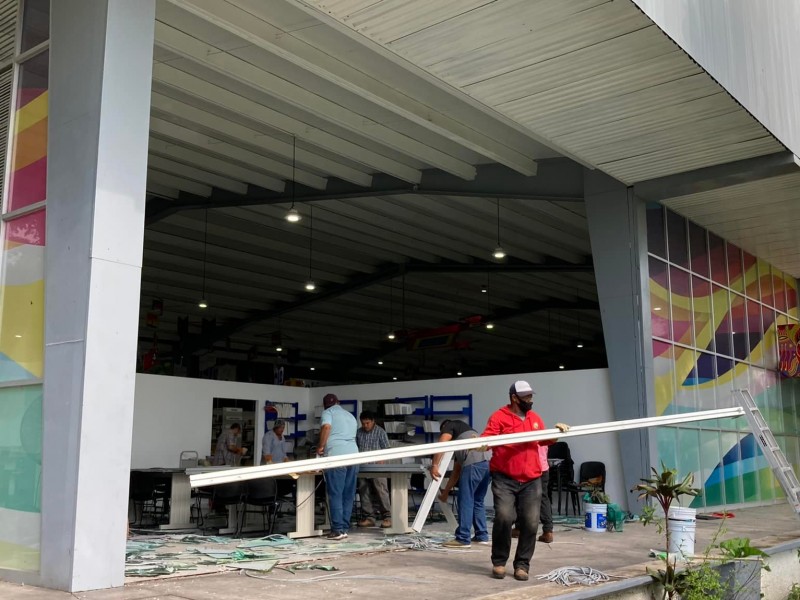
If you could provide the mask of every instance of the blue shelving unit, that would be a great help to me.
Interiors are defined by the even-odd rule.
[[[429,398],[429,416],[467,416],[470,427],[473,427],[473,397],[471,393],[466,395],[436,396],[432,394]],[[456,405],[461,402],[461,406]]]
[[[358,420],[358,400],[340,400],[339,402],[340,406],[349,412]]]
[[[305,436],[307,432],[299,430],[299,422],[307,420],[307,415],[299,412],[299,403],[273,402],[268,401],[265,405],[274,407],[283,406],[291,406],[293,415],[288,417],[272,416],[271,413],[265,412],[264,434],[272,428],[271,423],[278,419],[281,419],[292,425],[293,431],[283,434],[286,439],[296,440]]]

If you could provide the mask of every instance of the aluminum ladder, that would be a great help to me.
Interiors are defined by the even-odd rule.
[[[749,390],[745,389],[733,391],[734,399],[739,401],[755,438],[783,489],[789,502],[798,516],[800,516],[800,484],[792,466],[785,457],[768,425]]]

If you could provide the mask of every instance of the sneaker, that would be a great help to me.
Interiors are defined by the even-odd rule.
[[[491,545],[491,543],[489,539],[481,539],[473,538],[471,541],[472,543],[480,545],[487,545],[485,546]]]
[[[516,568],[514,572],[514,578],[519,581],[526,581],[529,579],[528,572],[525,570],[521,568]]]
[[[391,528],[392,526],[392,522],[391,518],[384,518],[381,524],[381,528]]]
[[[326,536],[326,539],[331,540],[341,540],[347,537],[347,534],[342,532],[332,531]]]
[[[546,543],[553,543],[554,539],[554,536],[552,532],[544,532],[537,538],[539,542]]]
[[[492,569],[492,576],[497,579],[504,579],[506,575],[506,566],[494,566]]]
[[[471,543],[468,542],[464,543],[454,539],[446,542],[441,545],[445,548],[453,548],[466,549],[471,548]]]
[[[376,525],[376,521],[372,518],[371,517],[367,517],[358,522],[358,526],[361,527],[373,527]]]

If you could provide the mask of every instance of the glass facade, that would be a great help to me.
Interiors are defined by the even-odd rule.
[[[648,206],[649,285],[654,365],[656,415],[663,415],[733,406],[733,389],[749,389],[796,470],[800,464],[800,433],[797,429],[800,403],[800,380],[780,377],[777,325],[798,323],[798,281],[774,267],[660,205]],[[746,502],[765,502],[784,495],[742,417],[656,429],[656,436],[659,459],[683,473],[693,472],[704,493],[693,501],[692,507],[728,506]]]
[[[0,258],[0,568],[38,572],[40,564],[42,429],[42,389],[44,342],[44,264],[45,244],[49,51],[48,46],[49,1],[43,0],[24,0],[21,10],[22,20],[17,29],[16,55],[7,68],[12,71],[14,82],[8,140],[3,140],[9,147],[2,207],[2,246]]]

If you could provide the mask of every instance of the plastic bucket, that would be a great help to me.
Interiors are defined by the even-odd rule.
[[[696,524],[696,509],[679,507],[670,507],[667,523],[670,536],[670,541],[668,552],[677,554],[684,557],[690,557],[694,555]]]
[[[602,504],[584,503],[585,523],[585,530],[592,532],[600,532],[605,533],[607,525],[607,504]]]

